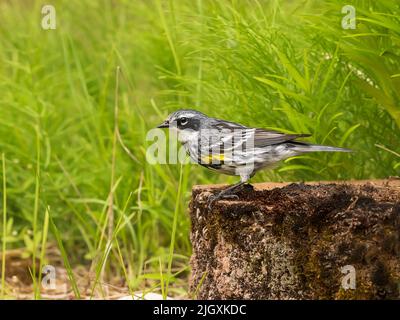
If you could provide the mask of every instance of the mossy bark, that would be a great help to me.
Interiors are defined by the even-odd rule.
[[[200,299],[400,299],[400,180],[383,181],[308,184],[259,184],[239,192],[239,200],[225,200],[216,202],[210,211],[207,206],[207,199],[219,188],[211,186],[195,186],[190,206],[192,247],[190,290]],[[344,276],[342,268],[349,265],[355,268],[355,289],[345,289],[342,284]]]

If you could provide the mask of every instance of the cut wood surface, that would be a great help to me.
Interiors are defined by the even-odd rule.
[[[209,196],[217,192],[222,186],[194,186],[190,208],[192,253],[191,266],[190,291],[200,299],[400,299],[400,179],[382,180],[297,183],[268,183],[254,184],[254,189],[249,187],[239,192],[239,200],[223,200],[216,202],[210,211],[207,205]]]

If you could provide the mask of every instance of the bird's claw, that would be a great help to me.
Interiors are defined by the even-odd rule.
[[[220,198],[222,199],[232,199],[239,200],[239,196],[234,194],[230,194],[232,195],[225,195]]]
[[[221,193],[217,195],[211,195],[208,199],[208,209],[211,210],[212,210],[213,203],[218,200],[223,199],[233,199],[238,200],[239,198],[239,196],[235,194],[225,194]]]
[[[216,200],[217,196],[213,195],[211,195],[208,199],[208,209],[211,210],[212,210],[212,206],[213,204]]]

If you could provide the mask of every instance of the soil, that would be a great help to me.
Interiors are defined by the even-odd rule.
[[[72,270],[81,299],[87,300],[91,299],[122,300],[132,300],[132,293],[134,296],[135,300],[142,299],[149,300],[162,299],[161,295],[155,292],[154,288],[157,287],[158,280],[145,280],[134,292],[130,292],[124,276],[121,274],[121,270],[114,270],[111,267],[108,273],[98,279],[95,272],[91,270],[90,265],[80,265],[75,263]],[[21,249],[6,250],[5,295],[6,299],[30,300],[35,298],[34,289],[31,272],[32,270],[32,257],[27,255],[27,251],[21,247]],[[60,252],[55,243],[51,243],[46,249],[45,264],[53,266],[55,271],[55,284],[54,288],[48,286],[40,285],[40,299],[47,300],[73,300],[77,299],[68,276],[68,273],[64,266]],[[169,299],[188,298],[182,295],[182,288],[187,288],[187,279],[178,279],[170,286],[171,291]],[[40,263],[39,259],[36,260],[36,279],[39,277]],[[148,273],[152,272],[152,269],[142,271]],[[178,288],[180,289],[179,294],[174,291]],[[43,280],[46,274],[42,274]]]
[[[5,287],[6,299],[10,299],[27,300],[34,299],[34,289],[31,272],[32,272],[32,257],[27,255],[26,249],[21,249],[6,250],[6,269],[5,275],[6,285]],[[129,292],[126,285],[121,277],[107,278],[105,282],[99,282],[95,290],[93,290],[93,286],[96,276],[94,272],[90,270],[89,266],[79,265],[73,268],[73,272],[81,298],[82,299],[117,299],[129,295]],[[40,285],[40,298],[46,300],[59,299],[66,300],[71,300],[76,298],[69,280],[67,271],[64,266],[61,255],[57,247],[53,243],[46,248],[46,264],[55,268],[54,281],[55,279],[54,288]],[[36,280],[39,276],[40,264],[40,260],[36,259]],[[42,273],[42,279],[46,276]]]
[[[216,202],[210,211],[207,206],[208,196],[219,191],[220,187],[210,186],[198,186],[194,188],[190,211],[192,225],[191,234],[193,253],[191,260],[192,273],[190,283],[190,291],[200,299],[400,299],[400,180],[387,180],[331,183],[257,184],[254,188],[248,187],[238,193],[240,200],[225,200]],[[356,289],[346,289],[342,282],[345,275],[341,270],[349,265],[355,268]]]

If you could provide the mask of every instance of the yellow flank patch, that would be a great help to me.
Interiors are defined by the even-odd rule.
[[[202,162],[206,164],[210,164],[214,162],[215,163],[223,162],[225,157],[224,158],[224,154],[217,154],[213,155],[209,155],[202,157]]]

